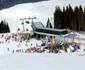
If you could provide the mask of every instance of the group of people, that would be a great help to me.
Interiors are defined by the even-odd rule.
[[[29,34],[21,33],[16,33],[14,34],[13,32],[13,34],[6,36],[5,41],[6,39],[6,42],[10,40],[11,39],[13,41],[17,42],[21,42],[27,39],[29,39]]]
[[[51,43],[43,47],[44,46],[38,47],[33,47],[29,48],[24,52],[29,53],[65,53],[68,52],[66,53],[77,52],[84,52],[85,50],[85,45],[84,44],[80,44],[75,42],[71,43],[64,43],[60,42],[62,43],[55,43],[54,45]]]
[[[85,50],[85,45],[83,44],[78,43],[74,42],[70,43],[69,42],[65,42],[61,41],[62,42],[55,42],[53,45],[52,42],[48,43],[47,41],[45,42],[42,41],[42,43],[39,47],[37,43],[36,42],[36,46],[32,46],[34,44],[32,43],[31,43],[31,47],[24,50],[26,51],[23,52],[28,53],[64,53],[69,52],[67,53],[74,52],[84,52]],[[9,35],[5,37],[5,41],[9,43],[10,38],[11,40],[17,42],[15,41],[19,42],[19,44],[17,45],[19,49],[20,43],[20,42],[25,41],[26,41],[26,45],[24,46],[28,46],[29,41],[28,43],[29,39],[30,39],[28,34],[23,34],[25,35],[19,34],[11,34],[13,35]],[[17,52],[22,52],[19,50],[17,50]],[[1,36],[4,37],[4,35]],[[8,50],[9,50],[9,49],[8,48]],[[14,52],[14,51],[13,50],[13,52]]]
[[[3,41],[0,41],[1,44],[2,42],[2,44],[6,42],[6,43],[10,43],[10,41],[21,42],[27,40],[29,40],[30,36],[28,33],[12,33],[10,34],[0,34],[0,39],[2,40],[3,38]]]

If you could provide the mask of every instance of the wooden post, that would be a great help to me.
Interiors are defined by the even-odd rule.
[[[52,37],[52,44],[54,45],[55,42],[54,37],[53,35]]]

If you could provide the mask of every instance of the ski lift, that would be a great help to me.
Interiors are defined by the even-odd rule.
[[[22,24],[23,25],[24,25],[23,21]]]
[[[27,28],[26,31],[29,31]]]
[[[31,22],[27,21],[25,22],[28,24]]]
[[[18,28],[18,31],[20,31],[20,28]]]

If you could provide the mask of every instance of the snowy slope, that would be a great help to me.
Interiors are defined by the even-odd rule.
[[[78,53],[70,53],[66,54],[64,53],[62,54],[8,54],[0,55],[0,70],[85,70],[85,59],[84,61],[85,57],[85,56],[79,56]]]
[[[3,45],[1,42],[0,46],[0,54],[3,54],[12,53],[13,49],[15,53],[17,53],[16,50],[23,50],[21,49],[26,50],[28,48],[32,47],[36,47],[36,42],[38,46],[39,45],[40,46],[42,42],[43,41],[37,41],[39,40],[31,39],[28,43],[26,47],[26,41],[22,41],[22,43],[13,41],[10,40],[8,44],[8,42],[4,42],[6,41],[3,39],[0,40],[2,42],[3,41],[4,41]],[[9,51],[6,49],[9,48]],[[31,47],[31,43],[33,43],[32,45]],[[19,45],[21,46],[18,46]]]
[[[35,43],[34,44],[33,46],[35,46],[36,41],[37,42],[40,44],[41,42],[33,40],[32,42],[31,40],[28,47],[25,46],[25,42],[22,43],[20,48],[19,48],[16,46],[20,43],[11,42],[10,40],[10,44],[8,43],[0,44],[0,70],[85,70],[85,55],[81,56],[78,55],[81,54],[85,54],[84,52],[82,53],[64,53],[56,54],[52,54],[48,53],[50,54],[45,53],[41,54],[34,53],[28,54],[24,53],[9,53],[11,52],[13,51],[11,50],[21,49],[25,49],[29,47],[30,47],[31,42]],[[3,9],[5,10],[0,11],[0,20],[4,19],[9,22],[10,27],[13,33],[14,32],[18,29],[15,29],[19,27],[22,29],[21,21],[19,20],[21,17],[36,16],[37,16],[37,20],[34,21],[36,21],[40,20],[39,21],[43,22],[44,26],[46,22],[48,17],[53,17],[53,13],[55,9],[56,4],[57,5],[61,7],[62,9],[62,6],[65,6],[69,4],[69,3],[73,6],[82,4],[83,6],[85,1],[83,0],[78,0],[80,1],[76,0],[51,0],[51,1],[35,3],[34,4],[30,3],[31,4],[25,4],[17,5],[8,9]],[[85,36],[83,35],[78,34],[78,37],[83,38],[85,38]],[[7,50],[7,48],[10,48],[10,52],[8,53]],[[25,27],[27,28],[28,26],[30,29],[30,25],[26,25]],[[4,39],[0,39],[0,41],[4,41],[5,43],[5,40]],[[81,43],[84,42],[85,44],[85,41],[81,41]]]
[[[25,46],[26,41],[25,43],[24,41],[20,44],[22,45],[18,48],[17,44],[18,45],[19,43],[18,42],[14,42],[10,40],[10,43],[6,43],[4,37],[2,38],[0,38],[0,41],[4,41],[4,43],[2,44],[0,44],[0,70],[85,70],[85,59],[84,61],[85,57],[85,52],[81,52],[69,53],[15,53],[17,52],[13,53],[12,54],[13,49],[15,51],[17,49],[26,49],[30,47],[33,47],[37,44],[35,43],[41,44],[41,41],[38,41],[34,39],[31,39],[29,43],[28,42],[28,46]],[[75,33],[80,37],[85,38],[85,36],[78,33]],[[7,49],[8,47],[10,51],[8,53]],[[33,46],[31,46],[31,43],[33,43]],[[84,42],[85,44],[85,41],[83,41]],[[0,35],[1,37],[1,33]],[[6,35],[5,33],[4,35]]]
[[[55,8],[56,6],[60,6],[62,9],[62,7],[67,5],[70,4],[74,7],[74,6],[78,5],[77,6],[81,5],[84,6],[84,4],[85,0],[49,0],[51,1],[46,1],[35,3],[29,3],[17,5],[13,7],[6,9],[0,11],[0,20],[4,20],[5,19],[9,24],[11,31],[13,32],[17,31],[18,28],[20,28],[22,32],[23,27],[22,29],[21,21],[18,19],[26,17],[31,17],[36,16],[37,18],[37,19],[33,21],[41,21],[45,26],[46,24],[48,16],[49,18],[53,17],[53,12],[54,14]],[[31,29],[30,25],[25,24],[25,28],[29,28],[30,31]],[[53,18],[52,21],[53,23]]]

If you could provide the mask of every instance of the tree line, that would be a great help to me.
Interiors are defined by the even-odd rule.
[[[62,11],[58,5],[56,8],[54,14],[54,28],[60,29],[64,29],[69,28],[72,30],[83,31],[85,31],[85,6],[83,9],[81,5],[79,6],[77,6],[73,8],[72,7],[70,4],[67,6],[62,8],[64,9]]]
[[[6,20],[0,22],[0,33],[9,33],[10,31],[10,30],[9,26],[7,22],[4,21]]]

